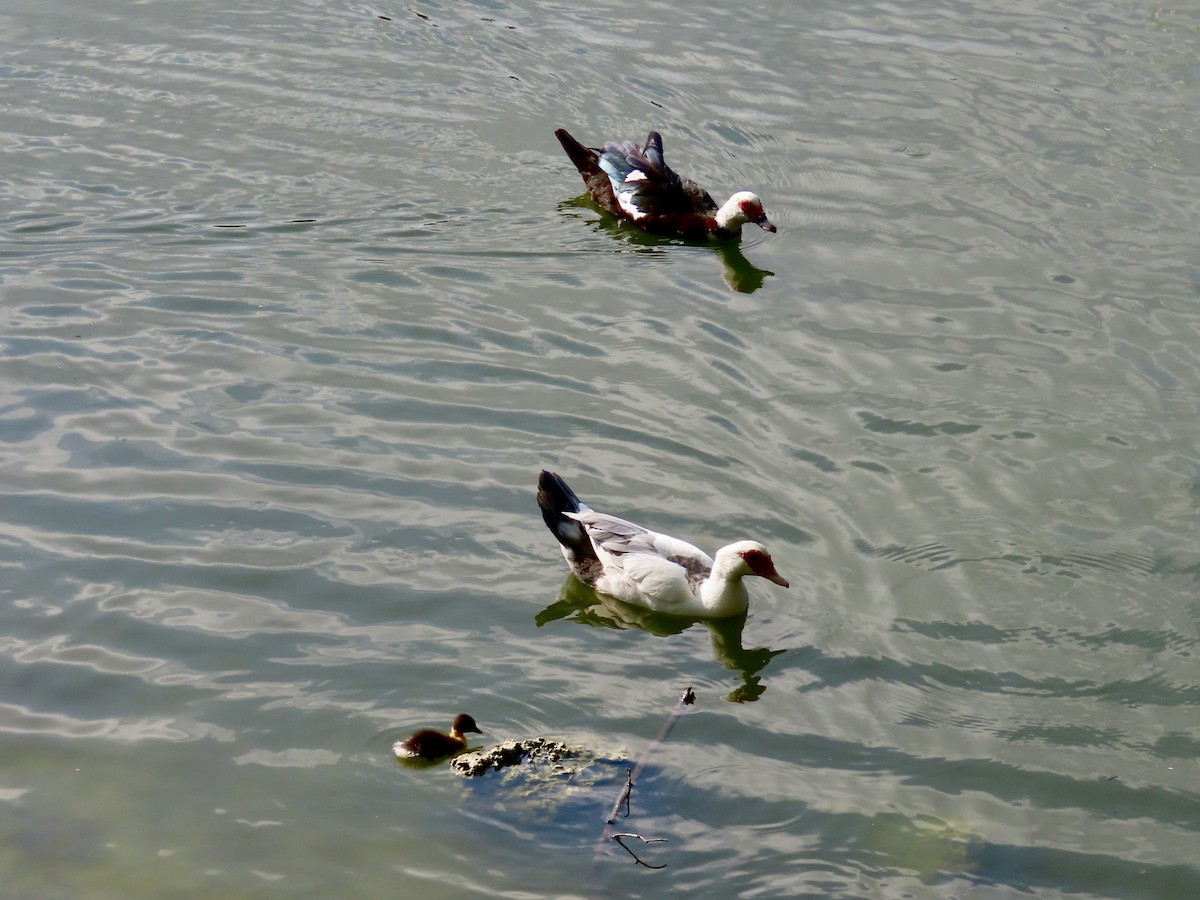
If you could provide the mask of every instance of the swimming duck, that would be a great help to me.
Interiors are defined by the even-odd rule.
[[[649,530],[622,519],[593,511],[580,500],[558,474],[541,471],[537,497],[546,524],[561,544],[562,552],[574,575],[597,591],[663,613],[700,618],[722,618],[746,613],[749,597],[742,577],[755,574],[786,588],[790,585],[776,570],[771,557],[762,544],[754,541],[739,541],[719,549],[714,559],[685,541]]]
[[[743,224],[752,223],[773,234],[777,227],[768,220],[761,200],[748,190],[735,193],[719,209],[710,194],[689,179],[682,178],[665,164],[661,134],[651,131],[645,145],[639,148],[634,142],[607,142],[602,149],[585,147],[561,127],[554,133],[581,175],[590,195],[606,212],[629,221],[650,232],[687,238],[730,238],[740,235]]]
[[[394,753],[400,757],[434,760],[460,752],[467,747],[466,733],[483,734],[472,717],[466,714],[459,714],[454,720],[449,734],[445,734],[433,729],[421,729],[405,740],[396,742],[393,746]]]

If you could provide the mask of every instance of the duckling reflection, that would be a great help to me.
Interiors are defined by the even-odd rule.
[[[742,646],[742,633],[747,619],[746,613],[721,619],[684,618],[660,613],[598,593],[571,573],[564,582],[555,601],[536,616],[535,621],[539,628],[560,618],[585,624],[622,630],[635,628],[660,637],[678,634],[697,623],[703,624],[710,634],[714,659],[727,669],[739,673],[742,683],[724,698],[732,702],[748,702],[758,699],[766,689],[759,675],[773,657],[785,652],[764,647],[747,649]]]

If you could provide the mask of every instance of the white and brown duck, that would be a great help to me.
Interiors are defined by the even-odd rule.
[[[740,541],[720,548],[713,558],[690,543],[588,508],[557,474],[542,470],[536,495],[546,524],[559,542],[564,556],[574,575],[597,591],[658,612],[698,618],[725,618],[747,612],[749,596],[742,579],[753,574],[786,588],[789,582],[778,573],[765,546],[755,541]]]
[[[601,148],[585,147],[561,127],[554,133],[582,177],[590,195],[601,208],[612,215],[631,222],[649,232],[692,239],[709,237],[724,239],[739,236],[743,225],[751,222],[769,233],[777,229],[768,219],[761,200],[751,191],[738,191],[719,207],[708,192],[689,179],[680,176],[668,167],[664,160],[662,138],[658,132],[651,131],[644,146],[640,147],[633,142],[608,142]]]

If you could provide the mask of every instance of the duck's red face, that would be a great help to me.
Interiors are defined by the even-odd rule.
[[[750,199],[741,201],[739,207],[748,220],[757,225],[765,231],[773,233],[777,230],[775,225],[768,220],[765,210],[760,201]]]
[[[789,582],[778,573],[769,554],[760,550],[754,549],[745,551],[741,555],[753,573],[786,588],[790,587]]]

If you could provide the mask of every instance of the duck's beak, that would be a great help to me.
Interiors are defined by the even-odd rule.
[[[757,225],[763,230],[770,233],[774,233],[778,230],[775,225],[769,221],[765,214],[753,223]]]
[[[789,582],[773,569],[772,571],[763,575],[768,580],[785,588],[790,588]]]

